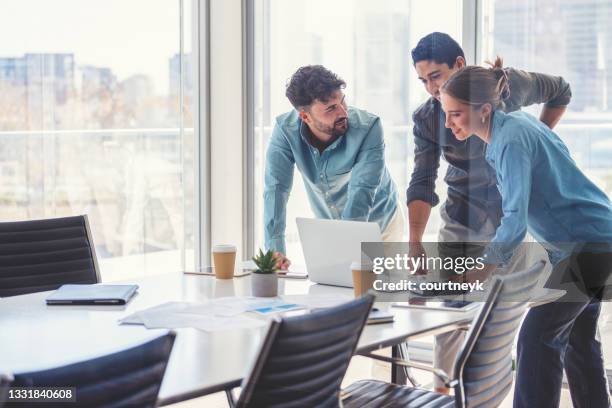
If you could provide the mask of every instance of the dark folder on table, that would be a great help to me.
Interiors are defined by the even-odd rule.
[[[48,297],[46,299],[47,305],[124,305],[131,299],[138,289],[138,285],[119,285],[97,284],[93,285],[79,284],[67,284],[62,286]]]

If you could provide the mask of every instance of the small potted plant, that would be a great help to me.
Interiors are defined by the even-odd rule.
[[[257,267],[257,268],[251,275],[251,287],[252,295],[258,297],[275,297],[278,293],[278,278],[276,272],[278,269],[278,260],[273,251],[269,250],[264,254],[260,248],[258,255],[252,258]]]

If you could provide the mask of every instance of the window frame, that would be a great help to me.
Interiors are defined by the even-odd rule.
[[[193,46],[192,51],[196,67],[195,84],[197,97],[195,102],[197,114],[194,119],[194,154],[196,158],[194,176],[194,198],[195,202],[194,227],[194,265],[198,269],[210,264],[211,210],[210,121],[210,0],[192,0]]]

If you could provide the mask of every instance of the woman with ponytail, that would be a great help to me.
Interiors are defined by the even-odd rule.
[[[494,238],[485,251],[485,270],[467,273],[465,279],[485,278],[498,266],[507,262],[528,231],[543,245],[554,268],[549,282],[579,281],[580,292],[567,289],[567,295],[555,302],[532,308],[523,323],[519,337],[517,363],[517,381],[514,397],[514,407],[558,407],[563,373],[565,368],[574,407],[609,407],[609,397],[600,343],[597,334],[597,321],[612,266],[612,207],[609,199],[577,166],[560,137],[536,118],[524,112],[503,113],[502,108],[511,91],[499,56],[490,69],[471,65],[453,74],[441,89],[441,104],[446,116],[446,125],[460,141],[477,136],[487,144],[485,159],[495,170],[502,201],[503,216]]]

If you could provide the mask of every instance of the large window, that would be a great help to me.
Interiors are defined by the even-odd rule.
[[[104,280],[120,279],[138,274],[177,270],[193,264],[194,164],[192,104],[194,93],[191,57],[190,6],[188,0],[181,15],[182,0],[107,0],[101,1],[47,0],[9,0],[4,2],[0,19],[0,219],[5,221],[88,214]]]
[[[502,56],[506,66],[563,76],[571,85],[573,96],[567,111],[556,130],[568,146],[579,167],[608,194],[612,194],[612,92],[612,3],[608,0],[530,0],[512,1],[489,0],[485,3],[484,24],[486,34],[483,40],[483,59],[491,59],[496,55]],[[533,107],[527,111],[537,114],[541,107]]]
[[[286,81],[299,66],[311,64],[322,64],[341,76],[347,83],[346,94],[349,105],[365,109],[381,117],[385,133],[387,165],[400,193],[400,202],[405,203],[405,191],[412,168],[413,148],[411,114],[428,97],[412,66],[410,51],[422,36],[433,31],[445,31],[460,41],[461,37],[461,3],[454,0],[435,1],[403,0],[379,2],[347,0],[336,1],[314,0],[306,2],[294,0],[257,0],[255,10],[255,141],[254,145],[255,165],[255,246],[263,246],[263,175],[265,163],[265,154],[275,117],[293,108],[284,95]],[[296,216],[312,216],[300,175],[296,170],[293,189],[288,203],[286,239],[288,256],[297,264],[303,263],[295,221]],[[434,235],[438,225],[436,210],[427,231]],[[445,196],[443,182],[438,183],[441,196]]]

